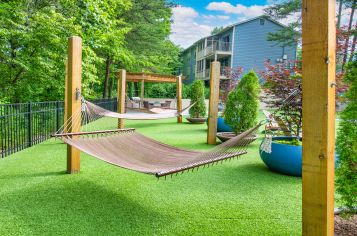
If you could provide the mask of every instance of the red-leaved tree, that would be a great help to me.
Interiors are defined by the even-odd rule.
[[[259,72],[265,80],[265,88],[266,86],[264,101],[268,106],[275,110],[275,119],[286,125],[291,136],[299,136],[301,131],[302,123],[302,88],[301,65],[300,61],[288,61],[283,63],[273,64],[269,61],[265,61],[265,70]]]
[[[242,67],[238,66],[236,68],[226,67],[223,70],[223,72],[224,76],[228,79],[224,80],[221,80],[220,85],[220,89],[222,92],[221,100],[224,102],[226,102],[229,92],[235,89],[239,82],[239,80],[243,72],[244,71]]]

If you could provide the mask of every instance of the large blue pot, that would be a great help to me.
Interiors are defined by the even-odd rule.
[[[217,117],[217,132],[233,132],[232,128],[227,124],[225,122],[223,117],[219,117],[218,119]],[[207,125],[208,123],[208,118],[206,121]]]
[[[259,148],[260,156],[264,163],[273,171],[288,175],[295,176],[302,176],[302,146],[296,146],[285,144],[281,144],[272,142],[271,153],[267,153]],[[280,136],[282,137],[273,137],[273,141],[276,140],[292,140],[292,137]],[[338,155],[335,155],[335,166],[337,166]]]

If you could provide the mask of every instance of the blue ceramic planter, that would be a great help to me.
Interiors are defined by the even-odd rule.
[[[296,146],[285,144],[281,144],[272,142],[272,153],[266,153],[259,148],[260,156],[264,163],[273,171],[288,175],[295,176],[302,176],[302,146]],[[274,137],[273,140],[291,140],[293,137],[287,137],[281,136],[283,137]],[[338,155],[335,155],[335,165],[338,159]]]
[[[218,117],[217,120],[217,132],[233,132],[232,128],[227,124],[225,122],[223,117]],[[206,121],[206,124],[208,124],[208,118]]]
[[[225,122],[223,117],[218,117],[217,120],[217,132],[233,132],[232,128],[227,124]],[[208,118],[206,121],[206,124],[208,124]]]

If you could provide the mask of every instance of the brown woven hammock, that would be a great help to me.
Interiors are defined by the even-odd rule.
[[[147,174],[152,174],[160,177],[207,165],[240,156],[246,153],[246,147],[253,139],[249,137],[256,132],[260,124],[226,142],[217,146],[211,150],[206,152],[202,152],[186,150],[164,144],[138,133],[133,129],[124,129],[101,131],[60,134],[54,135],[61,138],[66,143],[77,148],[82,151],[99,159],[114,165],[124,168]]]
[[[187,111],[195,104],[192,104],[188,107],[185,108],[180,112],[176,110],[172,109],[151,109],[146,112],[124,113],[119,113],[110,111],[94,104],[87,101],[85,101],[85,106],[87,110],[87,112],[93,113],[97,115],[115,118],[134,120],[149,120],[164,119],[177,117],[181,115],[186,115]]]
[[[66,143],[86,153],[111,164],[124,168],[147,174],[155,175],[158,177],[165,176],[191,169],[192,169],[240,156],[246,153],[246,149],[248,144],[255,140],[253,137],[261,125],[261,123],[228,141],[216,146],[209,151],[203,152],[182,149],[164,144],[136,132],[135,129],[123,129],[96,131],[91,126],[97,120],[104,117],[109,117],[122,118],[120,114],[112,112],[88,102],[84,101],[80,112],[67,120],[63,126],[54,136],[61,139]],[[71,130],[72,122],[81,123],[83,132],[75,133],[69,133],[65,130]]]

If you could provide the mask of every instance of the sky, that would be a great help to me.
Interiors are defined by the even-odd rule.
[[[179,5],[173,9],[173,21],[170,38],[174,43],[184,48],[188,47],[201,38],[209,35],[213,28],[219,26],[225,26],[252,18],[263,14],[266,7],[272,4],[273,0],[215,0],[173,0]],[[298,15],[294,15],[289,18],[281,21],[281,23],[286,24],[290,21],[293,21],[299,17]],[[342,20],[342,22],[347,22],[347,17]],[[346,10],[345,15],[348,15]]]

